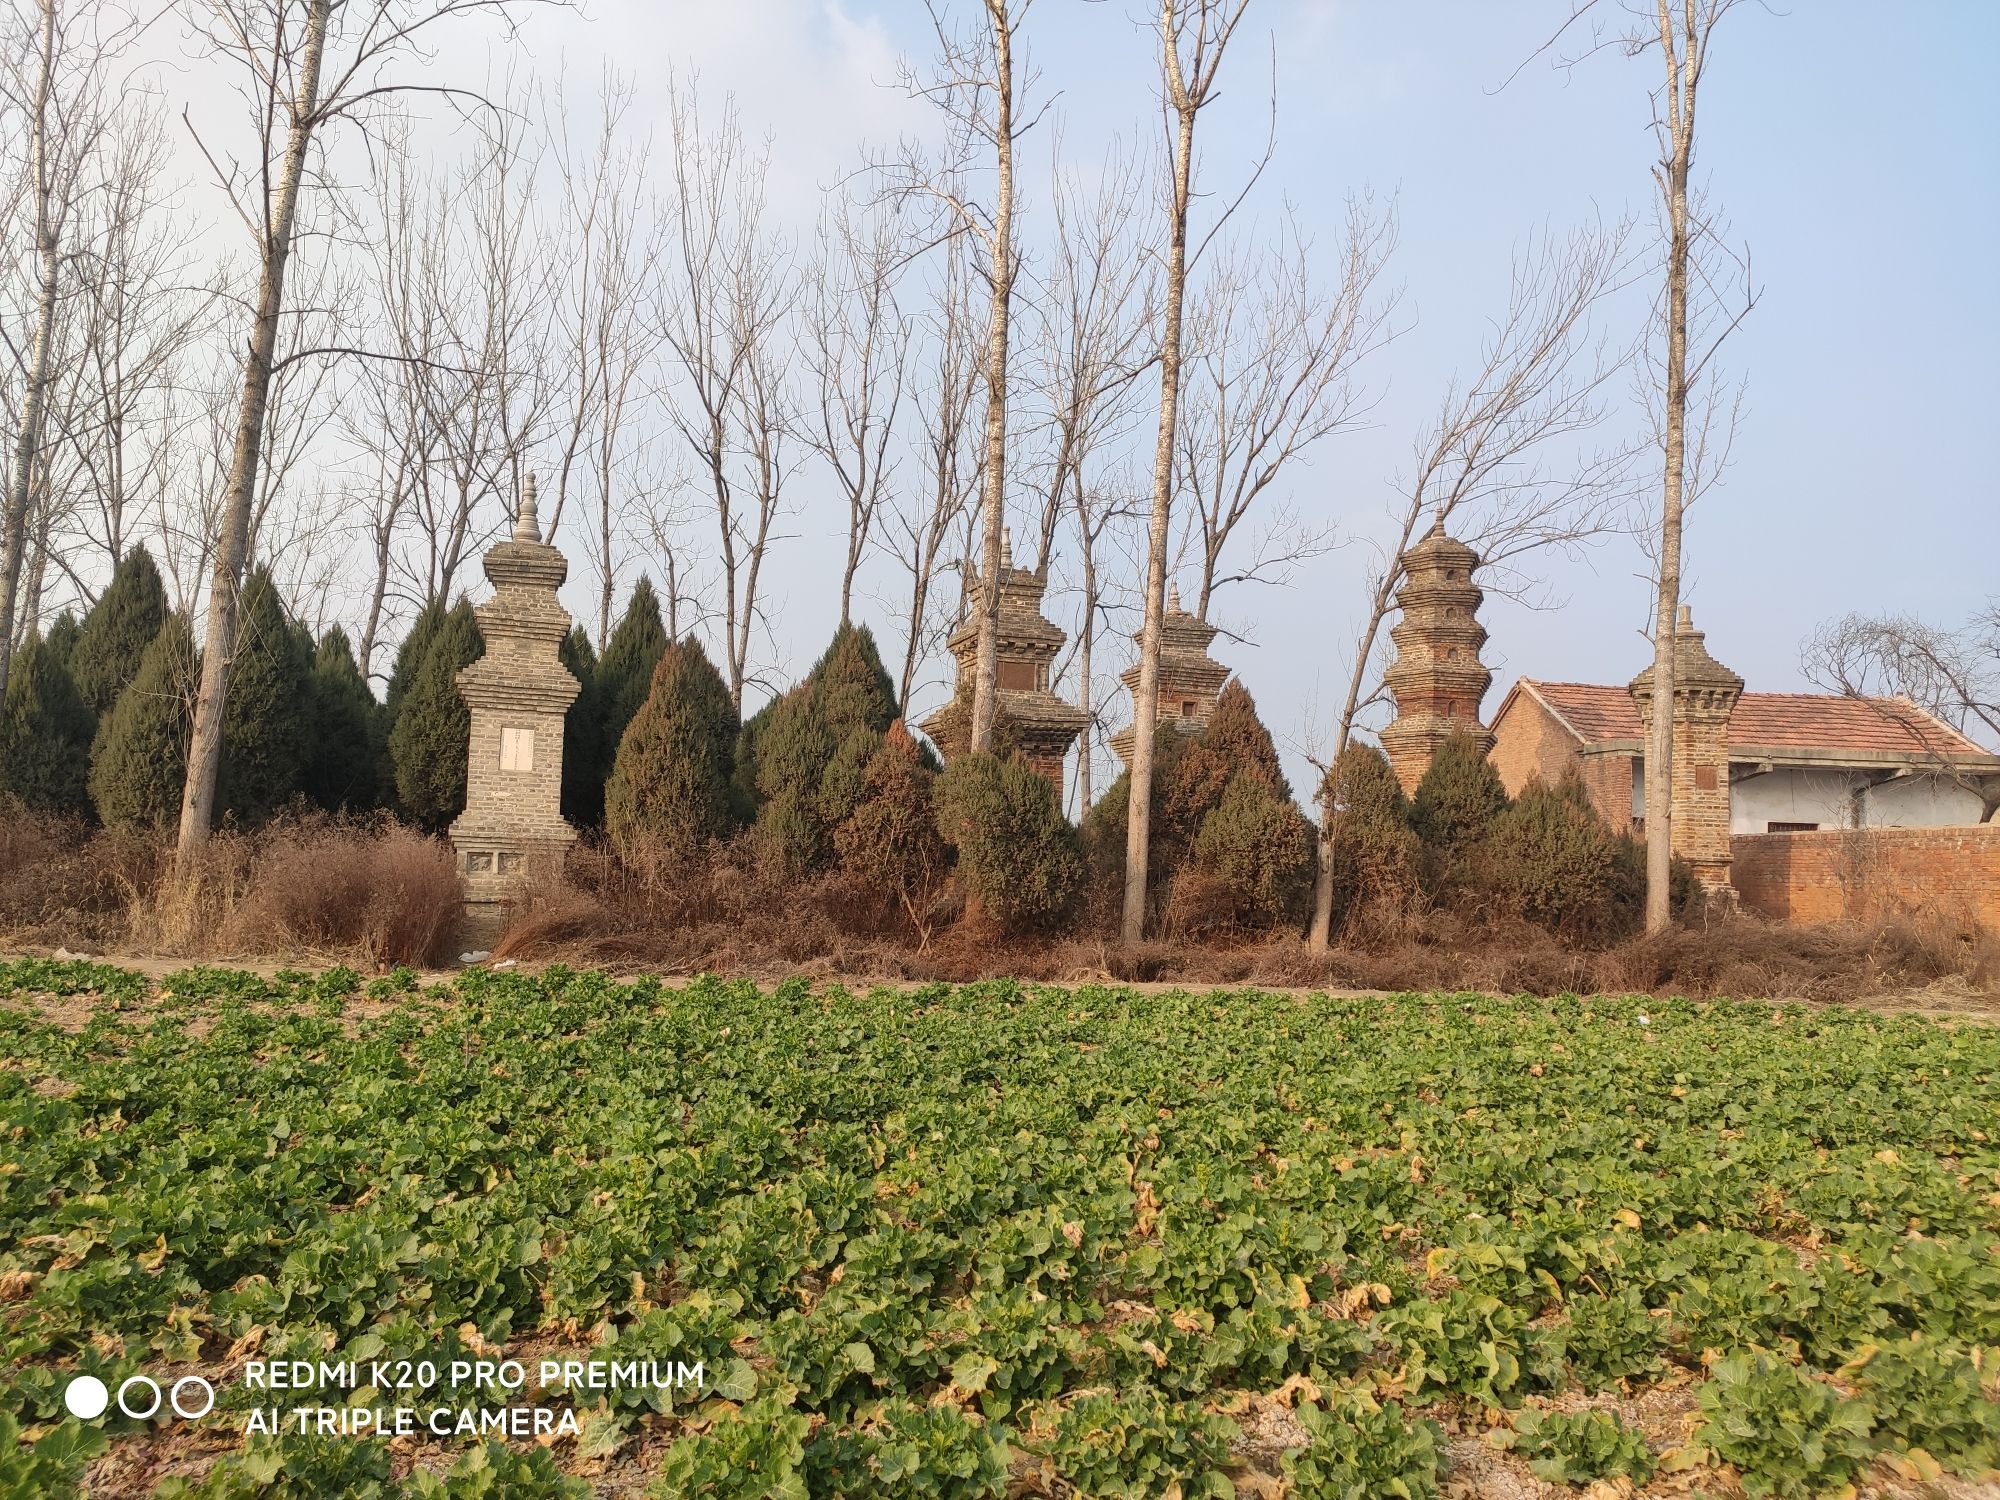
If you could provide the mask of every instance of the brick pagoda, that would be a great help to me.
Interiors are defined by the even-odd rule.
[[[1177,587],[1170,589],[1167,609],[1162,622],[1156,722],[1193,737],[1206,727],[1230,670],[1208,655],[1208,647],[1218,632],[1216,627],[1182,609]],[[1134,730],[1129,724],[1111,737],[1111,747],[1129,765]],[[1140,668],[1136,662],[1121,674],[1121,680],[1136,701]]]
[[[1492,679],[1479,654],[1488,634],[1476,617],[1484,592],[1470,580],[1481,559],[1473,549],[1445,533],[1441,518],[1423,539],[1401,555],[1403,578],[1395,596],[1401,617],[1390,633],[1397,653],[1384,678],[1397,710],[1394,720],[1381,731],[1379,739],[1406,794],[1414,792],[1440,746],[1455,732],[1470,733],[1484,756],[1492,750],[1495,735],[1480,721],[1479,707]]]
[[[998,628],[996,646],[999,705],[1017,745],[1035,771],[1051,782],[1061,799],[1066,755],[1089,719],[1081,709],[1057,697],[1050,688],[1051,663],[1068,637],[1040,612],[1048,580],[1043,572],[1012,567],[1011,536],[1003,531]],[[957,667],[955,693],[951,702],[920,723],[947,761],[965,752],[977,662],[981,584],[976,575],[969,580],[968,596],[974,606],[946,641]]]
[[[1730,885],[1731,823],[1728,737],[1730,721],[1744,688],[1744,680],[1714,659],[1706,650],[1704,633],[1693,628],[1690,606],[1682,603],[1674,636],[1675,668],[1670,806],[1671,850],[1687,860],[1696,879],[1707,888],[1726,888]],[[1642,755],[1649,744],[1654,711],[1651,664],[1633,679],[1629,689],[1640,719]]]
[[[485,645],[484,656],[458,673],[459,690],[471,713],[466,808],[450,828],[473,921],[495,917],[531,864],[560,859],[576,834],[559,813],[565,714],[580,686],[556,655],[571,622],[556,597],[568,569],[563,553],[540,539],[533,477],[529,476],[512,535],[486,552],[483,569],[496,592],[475,610]]]

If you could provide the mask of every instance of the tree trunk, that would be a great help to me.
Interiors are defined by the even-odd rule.
[[[54,67],[56,0],[42,0],[42,57],[37,87],[32,149],[34,157],[35,228],[38,275],[35,337],[26,373],[21,411],[4,509],[4,540],[0,542],[0,696],[5,694],[15,632],[17,596],[26,549],[33,471],[39,452],[46,394],[53,366],[53,336],[59,281],[58,248],[50,201],[53,191],[48,154],[48,115]]]
[[[1173,0],[1166,0],[1161,19],[1163,58],[1169,82],[1169,98],[1178,115],[1161,348],[1161,394],[1147,560],[1147,576],[1129,779],[1128,831],[1122,929],[1123,942],[1133,946],[1143,939],[1148,887],[1151,794],[1158,704],[1160,643],[1164,615],[1175,436],[1180,394],[1182,328],[1193,139],[1196,105],[1181,84],[1177,46],[1171,27]]]
[[[1657,933],[1671,924],[1672,785],[1676,630],[1680,587],[1685,439],[1689,237],[1687,187],[1693,135],[1693,26],[1678,53],[1667,0],[1660,0],[1661,43],[1667,66],[1670,152],[1662,182],[1668,211],[1666,388],[1664,402],[1664,475],[1652,693],[1652,720],[1645,762],[1645,794],[1647,851],[1646,930]]]
[[[286,152],[264,232],[263,260],[257,306],[245,366],[235,442],[212,578],[199,691],[197,695],[177,846],[177,861],[186,861],[202,847],[212,827],[229,673],[236,642],[238,604],[260,457],[298,195],[316,120],[320,71],[333,0],[311,0],[296,96],[291,105]]]
[[[997,176],[991,260],[991,296],[986,366],[987,406],[985,417],[984,531],[979,616],[969,740],[971,753],[989,752],[997,707],[997,643],[1005,510],[1005,451],[1007,428],[1008,350],[1010,307],[1014,275],[1013,90],[1010,17],[1006,13],[1007,0],[988,0],[995,47],[995,131]]]

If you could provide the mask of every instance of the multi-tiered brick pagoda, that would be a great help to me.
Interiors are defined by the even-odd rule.
[[[471,713],[466,808],[450,829],[474,922],[494,915],[532,864],[559,860],[576,834],[559,813],[565,714],[580,686],[556,655],[571,622],[556,597],[568,569],[563,553],[540,539],[533,477],[529,477],[511,537],[486,552],[483,569],[496,592],[475,610],[485,646],[484,656],[458,673],[458,688]]]
[[[1482,756],[1491,751],[1495,735],[1480,721],[1479,707],[1492,679],[1479,654],[1488,634],[1476,617],[1484,592],[1470,580],[1481,559],[1473,549],[1445,533],[1441,518],[1423,539],[1401,555],[1403,578],[1395,596],[1401,617],[1390,633],[1397,654],[1384,678],[1397,710],[1394,720],[1381,731],[1380,741],[1406,794],[1414,792],[1440,746],[1455,732],[1472,734]]]
[[[1686,859],[1697,882],[1716,890],[1730,885],[1731,833],[1729,727],[1745,685],[1744,679],[1714,659],[1706,650],[1704,633],[1693,628],[1690,606],[1681,604],[1674,637],[1673,744],[1670,784],[1670,842],[1673,853]],[[1640,718],[1642,756],[1650,746],[1654,709],[1651,664],[1634,677],[1629,689]]]
[[[1191,736],[1199,734],[1206,726],[1230,671],[1207,654],[1218,628],[1182,609],[1177,586],[1170,590],[1167,609],[1162,621],[1158,686],[1157,723]],[[1129,765],[1133,739],[1133,726],[1128,725],[1111,737],[1111,747]],[[1121,674],[1121,679],[1136,702],[1140,669],[1136,662]]]
[[[1052,663],[1067,635],[1040,613],[1047,584],[1046,573],[1012,567],[1011,536],[1003,531],[996,651],[999,703],[1014,742],[1036,772],[1048,779],[1062,797],[1066,754],[1089,719],[1082,710],[1054,695],[1049,684]],[[947,761],[966,750],[977,661],[981,583],[976,575],[969,579],[968,597],[974,607],[946,641],[957,667],[954,700],[920,723]]]

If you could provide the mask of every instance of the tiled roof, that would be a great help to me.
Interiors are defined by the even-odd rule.
[[[1745,692],[1741,696],[1729,721],[1730,750],[1810,750],[1880,755],[1931,754],[1986,756],[1989,752],[1903,697],[1865,698],[1831,694]],[[1585,744],[1641,738],[1641,723],[1628,688],[1622,686],[1550,682],[1522,678],[1521,684],[1560,716]]]

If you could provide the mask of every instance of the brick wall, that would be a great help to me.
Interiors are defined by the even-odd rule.
[[[1495,742],[1489,757],[1509,795],[1517,797],[1529,780],[1538,775],[1547,784],[1554,785],[1578,758],[1576,740],[1526,691],[1515,694],[1493,726]]]
[[[1765,915],[1808,924],[1919,908],[1966,916],[2000,932],[2000,824],[1951,828],[1885,828],[1788,834],[1739,835],[1732,838],[1732,880],[1744,905]]]

